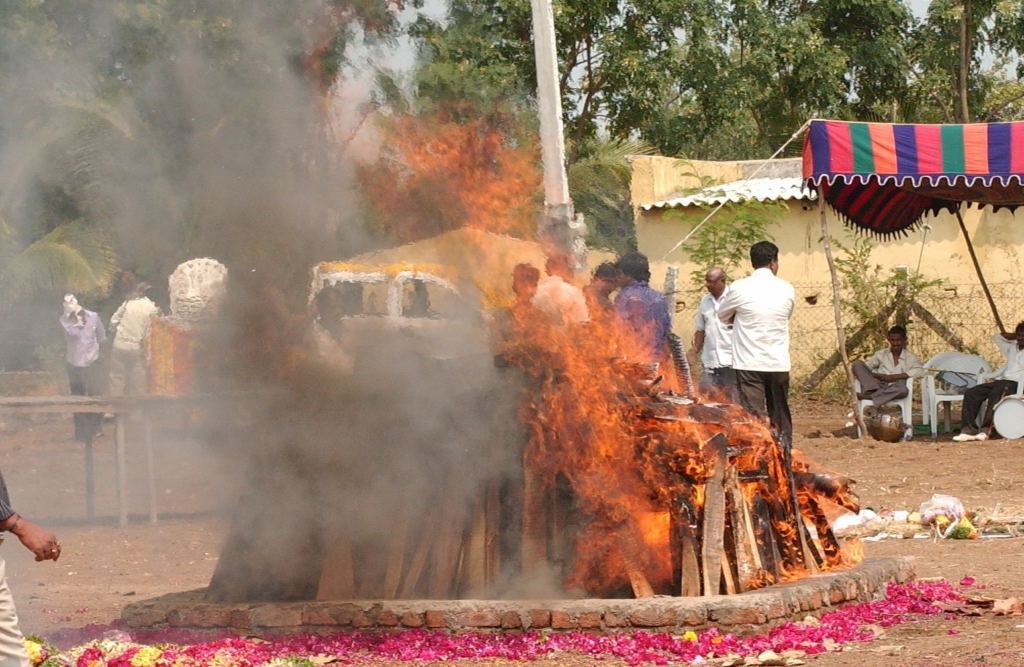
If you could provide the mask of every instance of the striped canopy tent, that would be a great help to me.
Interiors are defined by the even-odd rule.
[[[803,153],[803,177],[808,187],[817,190],[823,199],[845,222],[882,236],[905,233],[921,222],[925,215],[943,210],[956,212],[962,203],[1014,209],[1024,204],[1024,122],[961,124],[899,124],[812,120],[806,135]]]
[[[803,151],[803,176],[806,187],[818,192],[825,252],[831,269],[839,350],[847,376],[852,404],[857,406],[855,385],[849,362],[839,308],[839,289],[825,216],[826,203],[846,223],[884,238],[904,234],[921,224],[926,215],[945,210],[955,214],[999,331],[1005,329],[986,283],[960,210],[962,204],[1014,209],[1024,204],[1024,122],[957,124],[899,124],[809,120]],[[854,410],[860,434],[865,430],[862,414]]]

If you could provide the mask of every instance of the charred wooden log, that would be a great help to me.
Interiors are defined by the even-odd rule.
[[[673,590],[684,596],[699,596],[701,592],[702,574],[700,568],[700,541],[699,537],[701,529],[699,515],[693,504],[693,494],[681,495],[673,506],[670,535],[672,552]]]
[[[758,493],[754,498],[753,515],[757,546],[765,571],[769,578],[768,584],[780,580],[783,570],[783,558],[777,540],[776,533],[772,526],[772,513],[768,503],[762,494]]]
[[[737,577],[736,587],[741,592],[751,589],[753,583],[760,579],[759,566],[755,558],[756,543],[753,530],[746,507],[746,500],[740,487],[736,468],[728,465],[724,479],[727,508],[730,517],[732,553],[735,562]]]
[[[818,501],[814,496],[802,496],[806,507],[805,514],[811,515],[817,535],[817,544],[826,563],[832,564],[839,563],[841,546],[826,516],[822,510]]]
[[[720,593],[722,571],[721,563],[725,553],[724,544],[726,510],[725,493],[723,485],[727,458],[727,441],[724,434],[720,433],[714,436],[704,445],[713,470],[705,485],[704,512],[701,552],[701,561],[703,576],[703,592],[704,596],[715,595]]]
[[[854,481],[847,477],[830,475],[823,473],[813,473],[805,471],[794,471],[794,478],[797,489],[804,493],[825,498],[856,514],[860,511],[860,503],[859,498],[849,487]]]

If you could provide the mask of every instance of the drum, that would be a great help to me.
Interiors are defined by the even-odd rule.
[[[993,426],[1003,438],[1013,439],[1024,437],[1024,394],[1016,394],[1004,397],[996,405],[993,415]]]

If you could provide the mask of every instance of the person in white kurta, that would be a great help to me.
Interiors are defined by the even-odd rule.
[[[150,288],[149,283],[142,282],[137,285],[129,296],[114,313],[110,321],[110,328],[113,333],[111,364],[111,393],[115,395],[132,395],[146,392],[146,362],[145,351],[151,319],[160,313],[158,306],[145,295]]]
[[[718,390],[725,393],[727,397],[736,400],[736,375],[732,359],[732,327],[722,322],[718,315],[719,306],[722,299],[729,290],[726,273],[721,267],[712,267],[705,274],[705,285],[708,292],[699,303],[694,327],[693,352],[700,359],[702,369],[700,382],[702,391]]]
[[[906,381],[909,378],[920,378],[924,373],[923,364],[918,356],[906,349],[907,337],[906,329],[898,324],[888,329],[887,336],[889,347],[878,351],[866,359],[853,362],[852,371],[859,381],[861,388],[859,398],[870,398],[875,406],[880,406],[886,403],[906,397],[909,391]]]
[[[995,407],[1003,397],[1016,393],[1020,383],[1024,382],[1024,321],[1017,324],[1013,333],[1003,332],[992,335],[992,340],[1006,357],[1007,362],[993,373],[988,380],[966,390],[962,404],[961,433],[953,437],[953,441],[987,440],[992,432],[992,425]]]
[[[737,374],[737,385],[740,403],[752,414],[768,418],[780,442],[788,449],[792,444],[792,419],[788,402],[789,374],[791,367],[789,325],[795,303],[795,290],[789,283],[777,277],[778,265],[778,247],[770,241],[760,241],[751,247],[750,256],[754,272],[749,276],[734,282],[719,305],[718,313],[721,321],[733,326],[732,345],[733,366]]]
[[[572,273],[567,256],[556,254],[550,256],[546,262],[546,271],[548,275],[539,282],[532,300],[533,305],[549,316],[553,322],[562,325],[578,324],[589,320],[589,312],[583,291],[572,282]]]

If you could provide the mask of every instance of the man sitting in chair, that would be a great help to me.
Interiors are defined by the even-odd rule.
[[[961,442],[975,440],[982,441],[988,439],[991,428],[995,406],[1004,397],[1018,392],[1018,383],[1024,381],[1024,320],[1016,325],[1014,333],[1002,332],[993,335],[993,341],[1006,356],[1007,362],[993,373],[987,376],[987,380],[968,389],[964,394],[961,419],[961,433],[953,437],[954,441]],[[987,401],[987,406],[983,420],[978,425],[978,418],[982,407]]]
[[[904,398],[908,395],[907,378],[918,378],[924,374],[923,364],[918,356],[906,349],[907,333],[903,326],[895,325],[887,331],[888,348],[880,350],[865,360],[858,360],[852,363],[852,370],[860,385],[859,399],[870,399],[876,407]]]

